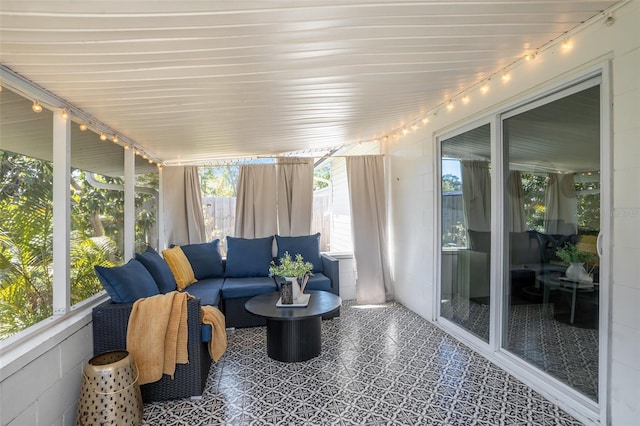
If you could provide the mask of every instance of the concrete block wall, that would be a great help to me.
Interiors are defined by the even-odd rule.
[[[39,426],[50,425],[69,426],[75,424],[76,410],[82,378],[82,370],[85,364],[93,355],[93,335],[91,325],[90,309],[88,315],[83,316],[67,327],[55,327],[40,334],[29,342],[29,351],[23,355],[0,367],[0,425],[5,426]],[[33,348],[36,339],[41,341]]]

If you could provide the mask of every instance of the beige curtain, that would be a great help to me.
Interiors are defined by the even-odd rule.
[[[276,189],[276,169],[274,163],[265,165],[244,165],[240,167],[237,191],[236,205],[235,236],[243,238],[260,238],[275,235],[277,231]]]
[[[527,230],[526,221],[526,217],[524,209],[524,193],[522,185],[522,177],[520,171],[510,171],[507,182],[508,195],[507,199],[509,216],[508,218],[509,230],[512,232],[523,232]]]
[[[577,234],[577,200],[574,182],[574,174],[548,174],[549,181],[547,187],[545,195],[545,233],[552,234],[570,235]]]
[[[313,180],[314,164],[312,158],[280,157],[278,161],[277,181],[278,189],[277,209],[278,223],[278,234],[284,236],[294,236],[309,235],[311,231],[313,196]]]
[[[383,156],[354,156],[346,158],[347,174],[351,209],[352,229],[357,272],[356,289],[356,302],[362,304],[373,304],[382,303],[392,298],[391,279],[388,251],[387,224],[385,201],[384,172]]]
[[[474,161],[462,160],[461,165],[462,191],[463,203],[467,225],[467,229],[478,231],[491,231],[491,212],[490,208],[491,196],[491,181],[489,169],[489,163],[485,161]]]
[[[165,217],[164,224],[167,243],[179,245],[201,243],[206,241],[202,204],[202,199],[198,167],[191,167],[176,166],[174,167],[164,167],[162,171],[162,185]]]

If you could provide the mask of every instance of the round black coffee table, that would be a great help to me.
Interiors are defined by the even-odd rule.
[[[254,297],[248,300],[245,305],[245,309],[250,313],[266,318],[267,336],[267,353],[270,358],[285,362],[295,362],[306,361],[319,355],[321,351],[321,329],[322,315],[330,313],[338,309],[341,305],[341,298],[331,293],[323,291],[306,291],[311,295],[307,307],[277,307],[276,303],[280,297],[279,291]]]

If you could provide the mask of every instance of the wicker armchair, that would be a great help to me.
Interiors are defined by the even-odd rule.
[[[141,390],[144,402],[148,402],[190,397],[195,398],[201,397],[211,364],[211,359],[208,353],[207,344],[201,342],[200,299],[192,299],[187,302],[188,318],[188,348],[189,364],[177,364],[174,378],[165,375],[157,382],[141,385]],[[94,355],[109,351],[126,349],[126,339],[128,323],[133,304],[119,304],[113,303],[109,300],[93,309],[93,338]]]

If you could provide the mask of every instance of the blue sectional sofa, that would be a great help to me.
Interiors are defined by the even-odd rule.
[[[178,365],[174,379],[165,376],[158,382],[141,385],[142,394],[144,402],[189,397],[196,397],[202,394],[211,362],[208,354],[207,343],[211,338],[211,327],[201,325],[199,319],[200,305],[210,305],[218,307],[225,315],[227,327],[244,327],[264,325],[265,320],[247,312],[244,307],[245,301],[254,296],[279,290],[279,281],[278,277],[270,277],[268,272],[271,261],[279,259],[286,252],[293,254],[299,253],[314,265],[313,274],[307,285],[308,289],[329,291],[339,296],[339,269],[337,260],[319,251],[319,234],[299,237],[285,237],[277,236],[255,239],[227,237],[227,258],[220,257],[219,240],[207,243],[180,246],[178,252],[187,259],[177,267],[183,267],[187,271],[173,270],[169,265],[168,252],[163,252],[164,258],[151,248],[137,255],[125,265],[113,268],[95,267],[96,273],[111,299],[93,309],[94,354],[115,350],[125,349],[128,320],[133,304],[137,299],[177,290],[188,292],[196,298],[188,302],[189,364]],[[277,258],[271,257],[274,238],[277,244]],[[339,317],[339,310],[324,318]]]
[[[311,290],[324,290],[339,295],[339,268],[337,260],[319,251],[320,234],[291,237],[274,236],[263,238],[250,239],[227,237],[227,256],[225,260],[220,256],[219,239],[206,243],[179,246],[193,272],[192,282],[181,283],[180,272],[173,268],[167,257],[168,253],[164,252],[166,260],[150,247],[143,253],[139,253],[124,266],[113,268],[96,267],[96,272],[113,303],[131,303],[140,298],[176,290],[188,292],[199,300],[202,305],[217,306],[225,315],[227,327],[242,327],[264,325],[264,319],[249,313],[244,309],[245,301],[254,296],[279,290],[280,277],[269,277],[269,266],[273,260],[277,261],[286,251],[293,255],[300,253],[305,260],[313,264],[313,274],[306,287]],[[274,259],[272,254],[274,239],[277,246],[277,255]],[[340,315],[338,311],[326,318],[330,318]]]

